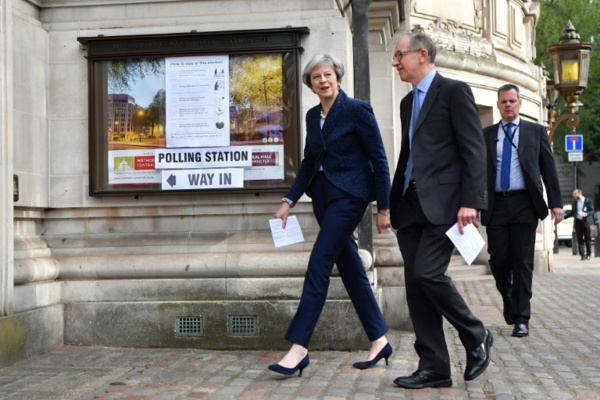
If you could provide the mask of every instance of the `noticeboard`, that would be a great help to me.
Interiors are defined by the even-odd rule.
[[[155,35],[79,37],[87,52],[89,81],[89,130],[90,196],[184,193],[197,193],[203,191],[272,191],[289,187],[299,166],[300,127],[299,108],[300,81],[299,60],[301,35],[309,33],[307,27],[264,30],[214,32]]]

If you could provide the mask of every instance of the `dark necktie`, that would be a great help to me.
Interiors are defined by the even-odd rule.
[[[416,124],[420,111],[421,105],[419,99],[419,94],[420,90],[415,87],[413,90],[413,104],[410,123],[409,136],[409,157],[405,174],[405,179],[404,183],[403,194],[407,190],[409,183],[412,177],[413,168],[412,145],[412,140]]]
[[[501,165],[501,173],[500,186],[502,190],[508,190],[510,186],[510,171],[511,167],[512,145],[512,139],[514,134],[512,122],[506,125],[506,133],[503,144],[503,151]]]

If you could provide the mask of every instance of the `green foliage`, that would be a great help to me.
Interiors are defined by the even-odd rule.
[[[108,77],[109,93],[125,93],[131,89],[131,84],[136,82],[138,79],[143,80],[146,75],[153,75],[157,76],[164,73],[164,60],[159,58],[150,58],[146,59],[128,59],[114,60],[108,63]]]
[[[536,63],[542,62],[551,74],[551,65],[547,48],[552,45],[560,43],[560,36],[569,19],[580,35],[580,40],[584,43],[593,43],[592,48],[588,86],[579,99],[584,105],[579,112],[581,120],[576,132],[584,136],[585,161],[595,161],[600,160],[600,48],[600,0],[538,0],[541,4],[541,13],[536,30],[536,46],[537,56]],[[559,155],[564,149],[564,135],[570,133],[565,124],[558,128],[554,138],[554,149]],[[561,114],[568,112],[564,103],[564,98],[559,100],[559,109]]]
[[[160,89],[155,95],[151,104],[148,106],[146,118],[146,122],[151,128],[151,132],[150,136],[154,137],[156,128],[159,126],[165,126],[166,120],[166,93],[164,89]]]

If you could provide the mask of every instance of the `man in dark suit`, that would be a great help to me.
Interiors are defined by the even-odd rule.
[[[541,125],[523,120],[519,115],[521,101],[518,86],[507,84],[499,87],[497,106],[502,117],[501,121],[484,129],[488,158],[487,167],[488,191],[491,193],[488,210],[482,212],[482,222],[486,227],[488,241],[489,263],[496,282],[496,286],[503,299],[503,312],[506,323],[510,325],[515,324],[512,335],[516,337],[524,337],[529,335],[529,322],[531,311],[532,283],[534,264],[535,239],[538,219],[543,220],[548,214],[549,207],[556,224],[563,219],[562,201],[557,172],[546,129]],[[542,180],[546,189],[548,200],[548,206],[544,198]]]
[[[578,246],[578,250],[582,260],[589,260],[591,253],[591,245],[590,224],[587,222],[589,215],[595,221],[594,214],[595,210],[592,200],[583,196],[582,191],[577,187],[573,192],[574,201],[572,204],[571,212],[567,211],[564,217],[565,219],[574,216],[574,224]]]
[[[464,380],[472,380],[482,374],[489,364],[493,337],[480,320],[474,316],[446,272],[454,247],[445,233],[457,222],[461,235],[466,224],[477,224],[478,211],[487,207],[487,197],[485,179],[485,146],[477,110],[472,92],[466,83],[442,77],[435,69],[436,47],[430,37],[421,33],[405,33],[396,44],[392,66],[398,70],[401,80],[411,83],[415,89],[401,101],[400,112],[402,127],[402,147],[392,186],[390,210],[392,226],[397,229],[397,238],[404,261],[406,294],[410,315],[416,336],[415,349],[419,357],[418,369],[411,375],[399,377],[393,382],[403,388],[447,387],[452,385],[450,361],[443,328],[443,318],[447,319],[457,330],[467,353],[467,363],[464,373]]]

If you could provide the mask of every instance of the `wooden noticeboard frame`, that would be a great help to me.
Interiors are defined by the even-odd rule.
[[[138,195],[235,191],[281,191],[292,183],[300,163],[300,100],[301,74],[300,70],[301,36],[310,33],[306,27],[276,29],[144,35],[80,37],[79,41],[87,52],[89,103],[89,196]],[[210,176],[229,169],[244,181],[234,186],[228,179],[214,180]],[[172,163],[155,164],[155,155],[161,152]],[[187,74],[191,82],[189,91],[184,94],[175,93],[182,90]],[[252,158],[246,164],[236,163],[233,156]],[[196,180],[180,178],[182,174],[196,175]]]

